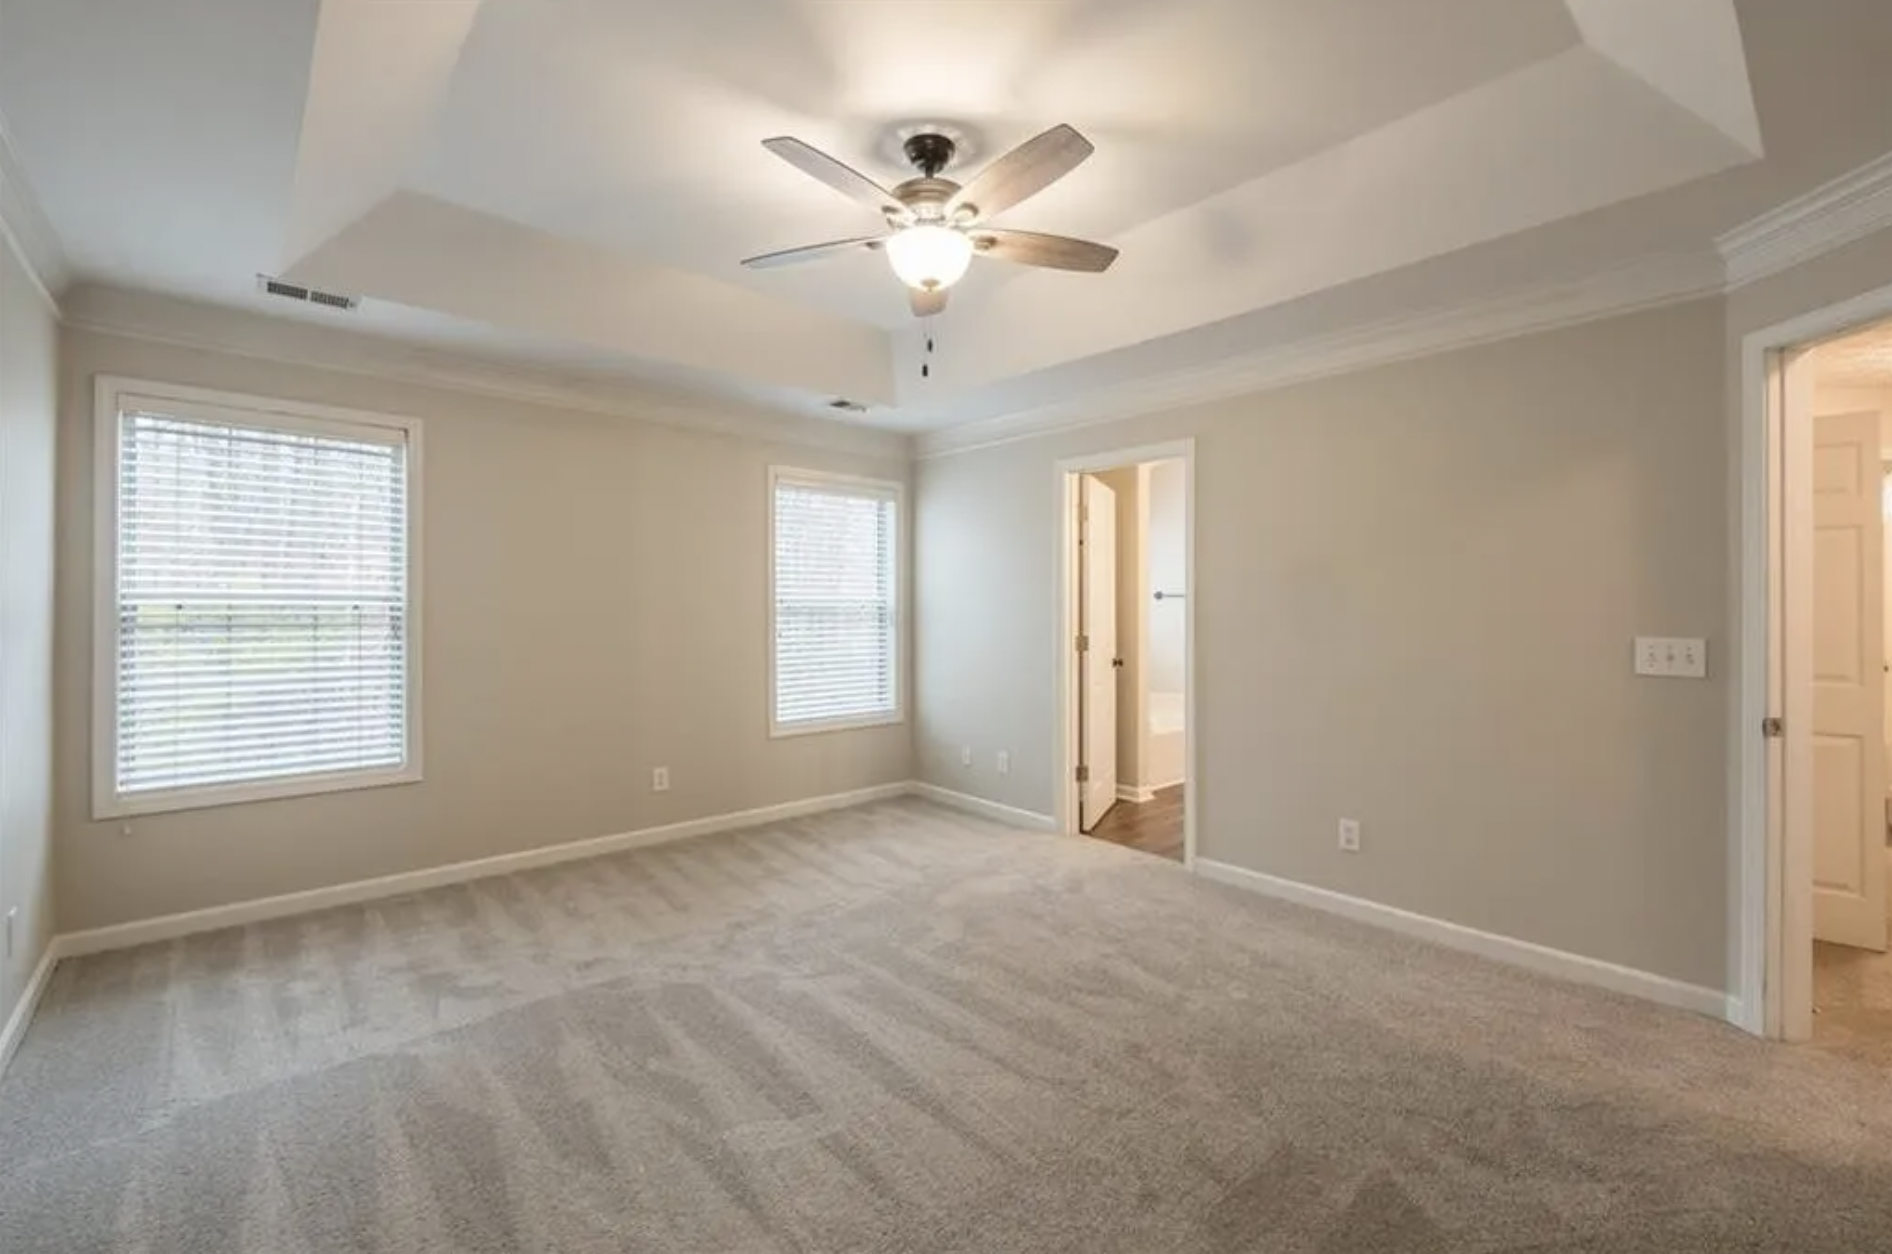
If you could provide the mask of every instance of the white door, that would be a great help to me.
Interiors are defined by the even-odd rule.
[[[1813,697],[1814,931],[1817,939],[1875,951],[1887,949],[1884,720],[1883,557],[1879,416],[1871,413],[1817,417],[1814,424]]]
[[[1079,738],[1080,750],[1079,827],[1087,833],[1117,801],[1117,687],[1115,661],[1117,654],[1117,546],[1115,493],[1092,475],[1082,475],[1079,526],[1080,684]]]

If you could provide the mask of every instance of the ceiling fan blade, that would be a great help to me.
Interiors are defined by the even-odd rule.
[[[912,311],[916,317],[926,317],[936,315],[944,311],[948,300],[948,289],[941,288],[928,291],[910,288],[910,299]]]
[[[1019,264],[1063,270],[1097,273],[1107,270],[1118,257],[1119,251],[1115,248],[1089,241],[1062,236],[1006,229],[982,228],[974,233],[974,244],[980,254]]]
[[[776,137],[762,141],[764,147],[796,168],[845,195],[889,216],[905,218],[908,212],[905,206],[886,189],[847,165],[798,139],[791,137]]]
[[[974,220],[988,219],[1041,191],[1076,168],[1095,151],[1090,141],[1068,124],[1059,124],[1021,145],[996,160],[950,200],[945,211],[949,218],[963,210],[970,210]]]
[[[747,258],[740,264],[751,269],[769,269],[821,259],[858,248],[877,249],[883,245],[885,236],[871,236],[828,242],[769,253]]]

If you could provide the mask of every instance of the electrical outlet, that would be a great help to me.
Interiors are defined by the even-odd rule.
[[[1634,673],[1639,676],[1701,679],[1707,676],[1706,641],[1700,638],[1673,638],[1637,637],[1634,643]]]
[[[972,746],[962,746],[961,757],[961,763],[962,767],[971,767],[974,762],[974,756]]]
[[[999,775],[1009,775],[1011,762],[1009,752],[1001,749],[996,756],[996,770]]]
[[[1361,824],[1357,819],[1342,819],[1338,823],[1338,845],[1342,851],[1356,853],[1361,851]]]
[[[669,772],[667,767],[656,767],[652,773],[652,792],[665,792],[669,790],[670,786]]]

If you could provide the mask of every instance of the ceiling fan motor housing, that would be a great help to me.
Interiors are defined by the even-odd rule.
[[[903,182],[892,189],[892,194],[916,219],[924,221],[937,221],[944,218],[944,207],[960,189],[960,185],[950,180],[931,177],[920,177]]]

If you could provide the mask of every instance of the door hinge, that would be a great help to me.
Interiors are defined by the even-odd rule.
[[[1078,783],[1088,783],[1090,778],[1090,768],[1086,765],[1081,765],[1076,768],[1075,776]]]
[[[1088,634],[1079,634],[1076,638],[1076,652],[1083,653],[1088,652],[1090,647]]]
[[[1784,737],[1784,720],[1776,716],[1769,716],[1762,719],[1761,728],[1763,737],[1769,739],[1780,739]]]

